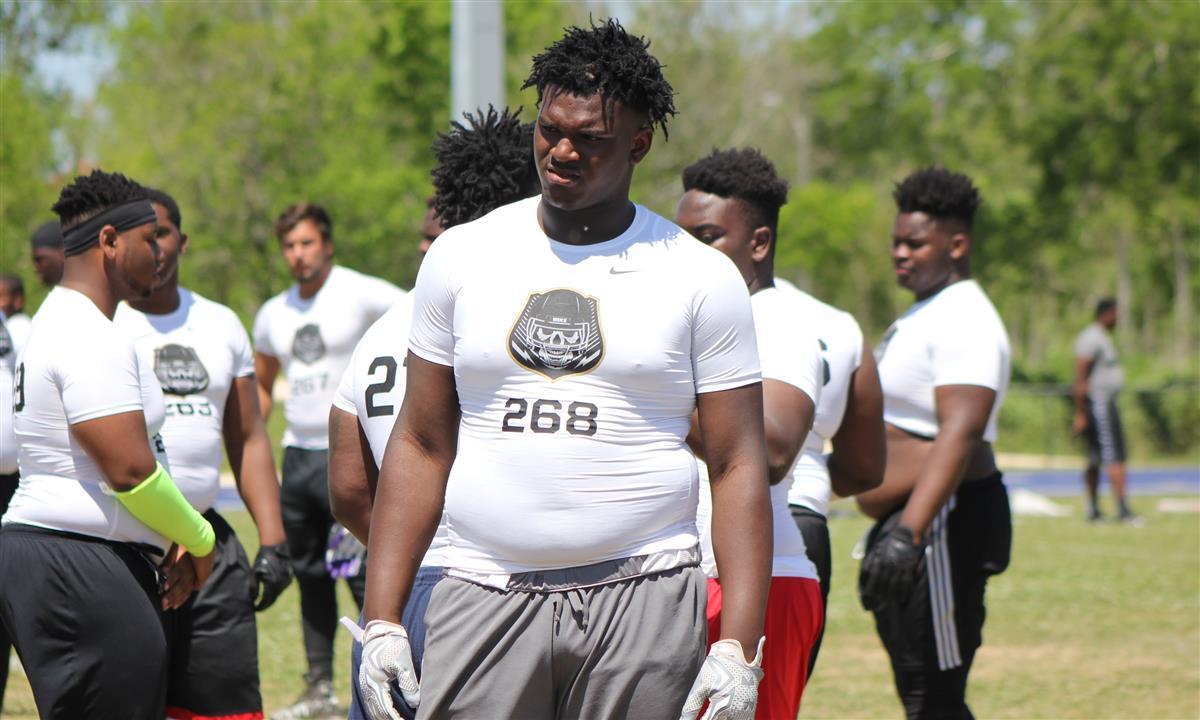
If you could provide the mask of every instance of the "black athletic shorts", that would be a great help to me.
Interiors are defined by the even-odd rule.
[[[975,652],[981,644],[985,613],[984,595],[988,578],[1005,570],[1009,564],[1012,530],[1008,496],[999,472],[990,477],[963,484],[934,520],[928,532],[929,547],[918,569],[919,576],[908,598],[897,598],[874,613],[877,631],[889,655],[897,690],[909,719],[972,717],[965,701],[967,678]],[[871,552],[876,538],[898,524],[903,506],[874,525],[868,537],[867,553]]]
[[[1114,463],[1124,463],[1126,458],[1125,438],[1118,408],[1114,398],[1103,401],[1088,399],[1086,404],[1088,425],[1083,434],[1086,446],[1086,454],[1088,465],[1094,467]]]
[[[0,622],[0,712],[2,714],[4,694],[8,677],[9,659],[11,648],[11,642],[2,622]],[[19,482],[19,473],[0,475],[0,517],[4,514]]]
[[[247,718],[261,713],[257,651],[257,639],[253,597],[256,589],[251,568],[243,548],[231,527],[214,509],[203,514],[215,530],[217,555],[212,576],[181,608],[164,613],[170,660],[167,699],[168,710],[175,711],[171,716],[214,718],[233,716]]]
[[[330,529],[335,522],[330,507],[328,483],[328,451],[285,447],[282,468],[281,501],[282,519],[285,530],[293,568],[298,580],[313,579],[331,579],[325,564],[325,554]]]
[[[32,688],[39,715],[44,720],[163,720],[165,707],[167,671],[167,646],[161,617],[156,561],[132,545],[9,523],[0,532],[0,619],[9,631]]]
[[[827,520],[825,516],[807,507],[799,505],[789,505],[792,517],[804,540],[807,558],[814,564],[817,571],[822,600],[823,620],[821,628],[810,652],[808,676],[811,679],[822,642],[828,615],[826,611],[831,580],[832,567],[830,537]]]

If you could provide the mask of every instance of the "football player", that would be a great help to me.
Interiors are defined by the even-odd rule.
[[[864,606],[874,614],[876,627],[891,661],[896,688],[908,718],[972,718],[965,699],[968,672],[982,639],[986,579],[1008,567],[1012,527],[1007,495],[993,452],[998,414],[1010,378],[1010,349],[1004,323],[978,282],[971,278],[972,223],[981,198],[968,176],[934,167],[915,171],[896,186],[894,197],[899,210],[894,220],[891,255],[898,284],[912,292],[916,302],[893,323],[875,350],[883,393],[888,457],[882,486],[856,497],[860,508],[878,521],[871,530],[860,571],[860,593]]]
[[[328,413],[333,395],[354,347],[368,327],[405,295],[389,282],[334,264],[333,222],[324,208],[309,202],[289,206],[277,219],[274,229],[295,284],[266,302],[259,311],[254,324],[255,368],[262,416],[266,420],[272,409],[272,388],[281,369],[288,381],[281,494],[284,527],[293,567],[300,591],[302,628],[307,662],[306,689],[293,705],[271,716],[279,720],[344,713],[332,689],[333,638],[337,625],[335,582],[325,565],[326,545],[334,522],[329,505],[327,474]],[[360,574],[347,579],[355,599],[361,605],[364,580]]]
[[[669,717],[698,711],[706,699],[718,717],[753,717],[771,552],[770,503],[762,420],[762,394],[749,294],[729,260],[628,198],[631,176],[674,111],[673,93],[645,42],[610,20],[586,29],[575,27],[535,59],[527,84],[540,94],[532,148],[543,192],[442,233],[422,264],[414,294],[405,396],[383,460],[371,520],[366,625],[359,683],[370,718],[391,717],[391,679],[420,717]],[[696,408],[712,476],[714,544],[718,558],[736,558],[725,571],[721,637],[705,659],[704,590],[695,520],[698,487],[695,461],[684,440]],[[446,574],[430,597],[422,678],[418,687],[402,615],[422,559],[444,512],[449,541],[442,558]]]
[[[292,579],[280,512],[278,483],[270,442],[259,412],[251,347],[246,331],[232,310],[179,285],[179,263],[189,244],[177,202],[165,192],[149,189],[145,192],[157,215],[157,238],[161,254],[158,285],[148,297],[132,298],[118,306],[113,322],[132,339],[145,365],[151,367],[166,399],[166,417],[161,431],[171,459],[174,478],[188,501],[215,529],[218,552],[211,581],[184,604],[166,614],[170,662],[167,705],[169,717],[261,717],[255,612],[269,607]],[[214,506],[219,489],[223,445],[241,496],[257,527],[260,546],[252,568],[239,539]],[[253,598],[246,592],[247,586],[257,589]]]
[[[65,187],[53,209],[63,222],[65,266],[62,282],[44,300],[16,369],[13,402],[21,479],[0,527],[0,619],[11,633],[42,718],[70,720],[80,718],[157,720],[164,717],[168,669],[167,644],[161,617],[162,605],[179,605],[194,585],[202,585],[213,569],[215,538],[212,526],[186,500],[169,475],[160,431],[165,415],[163,396],[151,368],[140,358],[130,339],[111,322],[119,300],[149,296],[157,283],[157,216],[142,187],[121,174],[96,170]]]

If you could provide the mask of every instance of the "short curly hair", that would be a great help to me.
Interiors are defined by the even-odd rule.
[[[726,198],[735,198],[742,201],[755,215],[754,220],[757,225],[764,225],[776,232],[780,209],[787,201],[788,183],[779,176],[774,165],[759,150],[752,148],[715,150],[708,155],[684,169],[682,176],[684,191],[696,190]]]
[[[969,177],[964,174],[952,172],[942,167],[931,166],[914,172],[895,185],[893,196],[900,213],[922,212],[936,219],[958,220],[964,223],[968,229],[972,227],[975,214],[982,202],[979,192]]]
[[[533,157],[533,124],[520,122],[520,107],[514,112],[506,108],[498,112],[490,105],[486,113],[464,114],[465,123],[451,122],[452,130],[438,135],[432,146],[437,163],[431,174],[435,191],[432,205],[443,226],[447,228],[477,219],[500,206],[539,194],[541,187]]]
[[[645,38],[629,34],[617,20],[611,18],[599,24],[592,22],[589,30],[575,26],[564,29],[566,35],[533,58],[531,73],[520,89],[536,87],[538,94],[538,105],[542,103],[547,86],[553,86],[574,95],[589,96],[599,93],[609,103],[617,101],[645,115],[651,127],[658,126],[666,139],[668,118],[676,114],[673,99],[674,91],[663,75],[661,63],[648,52],[649,43]]]
[[[181,212],[175,199],[168,193],[162,190],[154,188],[146,188],[146,199],[155,204],[161,205],[167,212],[168,218],[175,227],[182,232],[182,223]]]
[[[146,190],[140,184],[120,173],[108,173],[95,168],[89,175],[77,177],[61,191],[59,199],[50,209],[59,216],[64,232],[110,208],[145,198]]]

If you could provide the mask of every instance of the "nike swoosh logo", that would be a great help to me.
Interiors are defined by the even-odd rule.
[[[619,268],[614,266],[610,268],[610,274],[625,274],[638,272],[638,268]]]

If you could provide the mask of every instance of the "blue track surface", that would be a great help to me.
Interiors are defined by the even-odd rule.
[[[1174,468],[1131,469],[1129,473],[1129,491],[1135,495],[1200,495],[1200,468]],[[1005,482],[1010,489],[1023,488],[1048,496],[1070,496],[1082,494],[1081,472],[1072,470],[1039,470],[1035,471],[1014,471],[1005,473]],[[235,489],[230,487],[221,487],[217,501],[217,507],[222,510],[243,510],[244,506]],[[1102,488],[1107,487],[1107,479],[1102,479]]]

